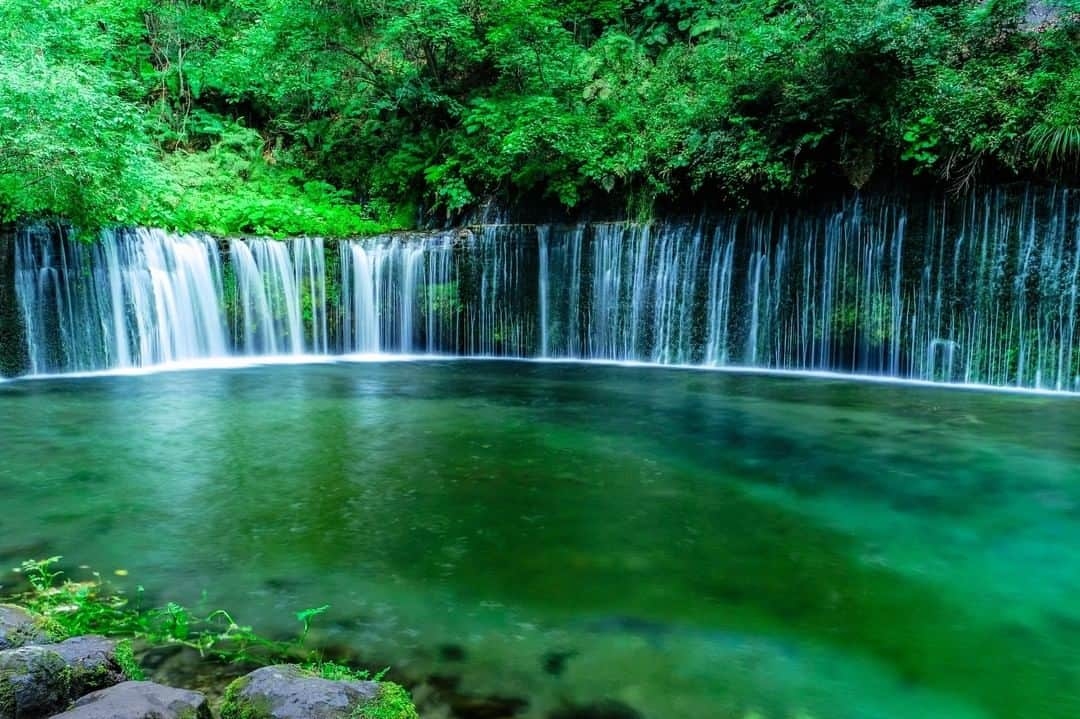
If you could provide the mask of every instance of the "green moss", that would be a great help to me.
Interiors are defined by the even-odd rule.
[[[5,717],[15,716],[15,690],[10,678],[10,672],[4,670],[0,670],[0,716]]]
[[[373,700],[353,711],[352,719],[418,719],[418,714],[409,694],[402,686],[392,682],[382,682],[380,686],[379,693]]]
[[[143,680],[145,676],[134,656],[133,643],[129,640],[122,640],[117,645],[115,651],[115,657],[116,661],[124,675],[130,680],[138,681]]]
[[[57,671],[52,673],[55,678],[54,683],[57,693],[61,697],[72,697],[77,693],[72,689],[76,684],[77,679],[75,670],[66,664]],[[64,661],[59,655],[55,655],[56,660],[60,662]]]
[[[311,662],[300,665],[301,670],[312,676],[333,681],[350,680],[362,681],[371,679],[370,673],[364,670],[355,670],[345,665],[338,664],[332,661],[322,661],[320,662]]]
[[[221,719],[237,719],[242,716],[238,700],[238,696],[247,685],[249,680],[245,677],[240,677],[229,684],[226,688],[220,710]]]
[[[246,676],[237,679],[230,683],[226,689],[220,710],[220,719],[266,719],[269,715],[268,707],[262,707],[257,705],[241,695],[244,689],[248,686],[250,679]]]
[[[62,625],[54,619],[39,614],[35,614],[35,628],[46,635],[50,642],[58,643],[70,638],[70,634],[66,631]]]
[[[13,604],[4,604],[29,615],[31,621],[16,626],[10,633],[7,638],[13,647],[20,647],[28,644],[57,643],[70,637],[69,635],[58,622],[38,612]]]
[[[115,674],[111,670],[108,663],[101,663],[88,668],[73,668],[71,678],[70,685],[79,689],[74,693],[79,694],[104,688],[114,683]]]
[[[137,636],[149,646],[178,644],[198,649],[228,663],[248,663],[295,657],[307,634],[311,620],[329,608],[324,606],[296,613],[305,630],[294,643],[276,642],[259,637],[251,628],[238,625],[226,611],[218,610],[205,617],[194,616],[183,607],[172,603],[160,609],[144,610],[130,606],[128,598],[117,593],[98,579],[85,582],[74,582],[63,579],[63,573],[53,568],[59,557],[44,560],[23,562],[22,571],[33,589],[13,598],[39,618],[27,628],[58,639],[95,633],[120,639],[115,648],[115,665],[104,664],[85,669],[66,667],[60,655],[46,651],[49,674],[61,675],[62,693],[77,695],[115,682],[117,668],[131,680],[143,680],[143,673],[135,659],[130,637]],[[361,719],[418,719],[407,692],[396,685],[382,683],[376,698],[354,712]],[[220,719],[265,719],[272,714],[266,699],[253,699],[243,695],[250,682],[249,677],[241,677],[227,686],[220,709]],[[372,678],[367,672],[331,662],[316,661],[298,665],[302,672],[329,680],[381,680],[382,672]],[[11,687],[4,684],[4,673],[0,668],[0,709],[14,701]],[[0,711],[0,718],[13,713]]]

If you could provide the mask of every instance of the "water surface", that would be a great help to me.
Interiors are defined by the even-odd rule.
[[[201,593],[267,631],[291,628],[293,611],[330,602],[317,640],[352,647],[365,661],[391,663],[405,677],[451,676],[463,693],[525,698],[521,717],[544,717],[561,706],[616,699],[650,719],[722,717],[955,718],[1076,717],[1080,709],[1080,407],[1075,399],[817,379],[578,364],[448,361],[339,363],[8,382],[0,386],[0,554],[12,567],[22,558],[55,554],[105,570],[124,568],[153,594],[195,603]]]

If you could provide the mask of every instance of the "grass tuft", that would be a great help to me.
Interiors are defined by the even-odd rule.
[[[1028,134],[1029,150],[1033,156],[1037,165],[1047,168],[1077,169],[1080,165],[1080,124],[1040,124],[1031,129]]]

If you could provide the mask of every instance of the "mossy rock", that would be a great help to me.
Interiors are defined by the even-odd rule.
[[[135,678],[127,673],[127,669],[118,656],[120,652],[119,647],[123,644],[98,636],[82,636],[66,640],[58,644],[46,647],[56,652],[64,659],[69,671],[72,692],[77,696],[108,687]]]
[[[417,719],[417,714],[407,692],[397,684],[351,679],[332,680],[324,678],[295,665],[277,665],[262,668],[236,680],[227,689],[221,709],[221,719]]]
[[[65,707],[75,697],[71,690],[71,673],[63,657],[51,649],[39,646],[26,646],[15,649],[0,651],[0,719],[20,719],[24,717],[47,716]]]
[[[35,645],[0,651],[0,719],[21,719],[25,717],[49,716],[66,708],[72,701],[89,692],[125,681],[127,677],[116,658],[116,644],[103,637],[75,637],[58,644],[41,646]]]
[[[63,630],[52,620],[14,605],[0,604],[0,651],[17,648],[32,644],[46,644],[61,641],[65,638]]]

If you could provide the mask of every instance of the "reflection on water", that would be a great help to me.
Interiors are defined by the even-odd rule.
[[[213,604],[232,607],[264,629],[289,628],[294,610],[327,602],[334,606],[318,637],[413,677],[454,676],[463,691],[529,699],[519,716],[544,717],[563,704],[616,699],[651,719],[718,717],[1018,717],[1062,718],[1080,716],[1080,521],[1080,409],[1073,399],[703,372],[541,363],[438,361],[418,363],[327,364],[5,383],[0,389],[0,553],[7,562],[55,553],[101,568],[123,567],[151,592],[193,603],[204,588]]]

